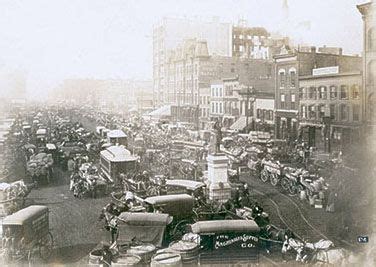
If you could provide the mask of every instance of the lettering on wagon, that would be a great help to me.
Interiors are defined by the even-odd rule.
[[[240,242],[240,248],[248,248],[255,247],[254,243],[258,242],[258,238],[254,236],[245,234],[237,236],[222,235],[216,236],[215,244],[214,245],[215,249],[217,249],[229,246]]]

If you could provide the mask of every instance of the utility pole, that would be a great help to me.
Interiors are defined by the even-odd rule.
[[[251,99],[252,97],[252,105],[255,101],[255,89],[251,86],[252,87],[248,86],[247,85],[246,92],[240,92],[239,94],[243,96],[246,96],[245,116],[246,116],[246,129],[248,129],[249,123],[249,102]]]

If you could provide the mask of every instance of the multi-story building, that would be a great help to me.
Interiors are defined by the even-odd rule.
[[[272,36],[266,29],[258,27],[249,27],[242,23],[235,26],[229,23],[224,23],[220,22],[216,19],[210,22],[181,18],[165,18],[153,29],[153,85],[155,104],[158,107],[164,105],[172,104],[177,101],[171,98],[173,92],[171,85],[175,79],[179,79],[183,76],[182,72],[186,71],[191,72],[189,64],[185,70],[183,66],[183,61],[179,62],[175,60],[176,66],[171,63],[171,59],[177,56],[183,58],[187,56],[185,50],[192,45],[186,42],[182,45],[183,40],[190,39],[195,39],[205,41],[208,56],[217,58],[218,61],[224,60],[228,62],[230,57],[253,59],[272,59],[272,56],[284,45],[290,43],[288,38]],[[212,65],[206,66],[201,63],[201,70],[211,76],[210,72],[217,71],[212,69]],[[170,74],[176,72],[178,67],[179,76],[175,77]],[[192,57],[190,63],[193,69],[195,64]],[[229,68],[234,70],[231,75],[234,76],[235,70],[234,66]],[[215,65],[220,73],[221,66]],[[188,87],[190,82],[193,81],[188,80]],[[237,64],[233,62],[229,64]],[[181,79],[180,82],[185,83]]]
[[[168,97],[165,92],[168,82],[166,78],[166,74],[169,70],[166,64],[169,58],[168,51],[176,49],[179,44],[185,39],[189,39],[196,38],[206,40],[208,47],[213,55],[227,56],[231,56],[232,49],[231,28],[231,24],[221,22],[216,18],[211,21],[205,21],[182,18],[164,18],[159,24],[154,27],[153,32],[153,69],[154,91],[155,105],[160,106],[164,104],[170,104]]]
[[[307,142],[309,146],[316,147],[330,152],[330,150],[344,150],[350,144],[360,140],[361,128],[363,118],[362,109],[363,105],[361,99],[362,93],[361,58],[354,58],[353,71],[349,72],[341,72],[339,66],[328,67],[326,68],[313,69],[312,74],[299,77],[299,115],[299,124],[303,140]]]
[[[311,47],[308,51],[306,48],[292,49],[284,47],[279,55],[274,56],[276,81],[275,84],[275,138],[295,140],[298,136],[298,132],[299,92],[299,77],[312,75],[312,70],[327,67],[338,66],[341,72],[345,73],[354,71],[354,64],[359,64],[362,58],[358,56],[352,56],[342,55],[342,49],[330,49],[325,46],[324,52],[316,52],[316,47]]]
[[[167,99],[170,104],[176,107],[172,110],[176,110],[178,114],[171,115],[179,120],[195,121],[192,116],[202,117],[204,122],[209,116],[209,112],[204,114],[209,107],[202,107],[200,103],[209,103],[211,81],[216,80],[230,78],[226,83],[231,83],[231,77],[239,76],[242,84],[251,84],[257,87],[268,81],[270,89],[274,88],[271,83],[272,77],[272,62],[267,60],[260,60],[232,57],[214,56],[210,56],[208,51],[207,42],[195,39],[188,39],[178,46],[177,49],[169,51],[169,57],[166,66],[168,70],[166,74],[167,86],[165,91],[167,95]],[[226,117],[232,117],[235,115],[227,113]],[[229,107],[226,101],[226,106],[222,106],[228,110]],[[201,96],[207,98],[202,100]],[[198,114],[195,113],[198,109]]]
[[[248,27],[244,21],[240,21],[239,24],[232,27],[232,56],[239,57],[251,58],[256,59],[272,59],[274,55],[281,47],[285,45],[289,45],[289,38],[285,37],[278,37],[272,36],[265,28],[259,27]]]
[[[375,17],[376,4],[372,1],[367,3],[356,6],[362,15],[363,23],[363,91],[362,98],[365,104],[364,107],[365,119],[369,128],[376,128],[376,25],[376,15]]]

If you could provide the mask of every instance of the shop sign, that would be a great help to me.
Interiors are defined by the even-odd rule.
[[[217,249],[225,248],[242,249],[252,248],[256,247],[257,241],[258,243],[258,238],[250,234],[223,234],[215,236],[214,244],[214,248]]]

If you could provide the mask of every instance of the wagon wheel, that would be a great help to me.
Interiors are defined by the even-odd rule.
[[[283,190],[288,191],[290,189],[290,185],[289,180],[285,177],[283,178],[282,178],[281,182],[281,186]]]
[[[36,261],[35,259],[36,257],[35,258],[35,253],[33,249],[29,249],[31,250],[27,251],[27,258],[29,266],[33,266],[34,265]]]
[[[267,170],[263,169],[261,172],[261,176],[260,177],[261,179],[264,183],[268,181],[269,177],[269,172]]]
[[[181,239],[185,232],[186,226],[190,222],[187,220],[183,220],[176,224],[172,231],[171,236],[171,237],[173,240],[177,240]]]
[[[272,185],[275,186],[278,184],[279,180],[279,178],[277,174],[272,173],[271,175],[271,179],[270,180]]]
[[[297,188],[296,184],[291,184],[289,188],[289,193],[292,195],[296,195],[298,192],[298,186]]]
[[[39,243],[39,254],[41,258],[45,261],[47,261],[51,255],[52,254],[53,246],[53,237],[51,233],[49,231],[48,233]]]

